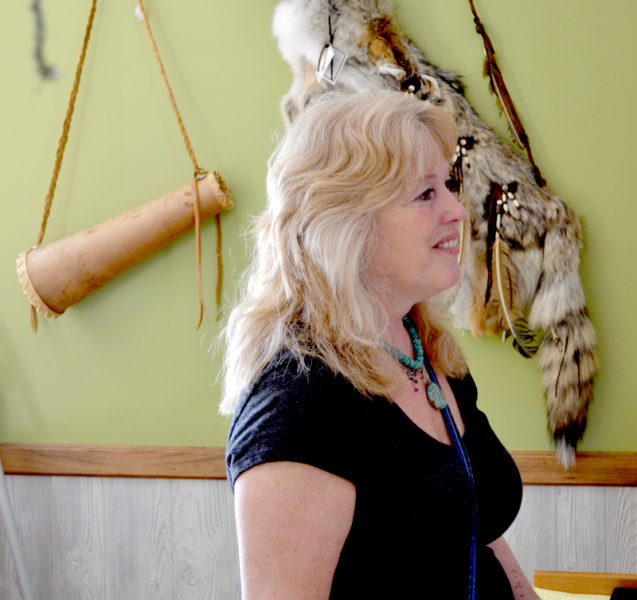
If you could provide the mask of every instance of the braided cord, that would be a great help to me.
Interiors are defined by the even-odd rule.
[[[145,27],[151,42],[152,49],[160,70],[162,78],[166,87],[169,97],[169,99],[176,116],[188,154],[194,167],[195,175],[205,174],[205,171],[200,168],[197,162],[194,151],[180,113],[162,61],[143,5],[142,0],[138,0],[138,6],[142,14]]]
[[[175,114],[187,151],[194,168],[193,183],[195,194],[194,214],[195,220],[195,243],[197,279],[200,307],[199,318],[196,329],[200,327],[205,311],[201,270],[201,239],[200,202],[197,181],[203,178],[208,173],[199,166],[182,118],[180,113],[162,61],[143,5],[142,0],[136,0],[147,32],[151,42],[152,49],[160,70],[162,78],[166,87],[171,105]],[[216,320],[220,320],[220,312],[221,290],[223,275],[221,252],[221,232],[220,219],[218,214],[216,218],[217,238],[217,247],[216,251],[217,273],[216,298],[217,308]]]
[[[68,138],[83,69],[97,6],[97,0],[92,0],[91,8],[89,14],[81,50],[76,69],[75,74],[60,138],[59,138],[54,167],[45,199],[42,219],[40,228],[34,248],[38,247],[43,241],[52,207],[53,200]],[[31,304],[30,309],[30,321],[33,332],[37,332],[38,326],[37,309]]]
[[[52,206],[53,199],[69,133],[85,59],[94,20],[97,4],[97,0],[92,0],[91,8],[88,19],[81,51],[76,70],[75,75],[60,139],[59,139],[54,168],[46,197],[42,221],[36,244],[40,245],[43,240]]]

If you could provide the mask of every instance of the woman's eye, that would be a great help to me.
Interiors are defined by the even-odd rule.
[[[428,201],[432,199],[434,195],[434,189],[432,188],[428,188],[428,189],[424,191],[419,195],[416,198],[417,201]]]

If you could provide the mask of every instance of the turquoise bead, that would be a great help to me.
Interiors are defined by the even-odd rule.
[[[416,330],[413,320],[408,315],[402,318],[404,325],[409,334],[414,352],[415,358],[411,359],[399,350],[389,345],[388,346],[399,362],[412,371],[417,371],[423,368],[424,362],[424,353],[421,341]]]
[[[434,408],[438,409],[442,409],[447,406],[447,402],[442,391],[439,386],[434,383],[429,383],[427,386],[427,396],[430,403]]]

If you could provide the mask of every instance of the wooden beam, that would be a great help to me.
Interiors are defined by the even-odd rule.
[[[226,476],[224,455],[226,450],[221,447],[120,446],[23,444],[0,444],[0,459],[7,474],[134,477],[222,479]],[[570,471],[564,471],[551,452],[524,452],[512,452],[525,485],[572,485],[637,486],[637,453],[587,452],[578,454],[576,468]]]
[[[80,476],[183,478],[223,479],[226,475],[225,470],[224,448],[212,447],[119,446],[19,444],[0,444],[0,457],[6,474]]]
[[[535,571],[533,581],[534,587],[550,590],[572,593],[601,594],[610,595],[616,587],[622,588],[637,589],[637,574],[594,573],[588,572]]]
[[[614,486],[637,486],[637,453],[601,452],[582,452],[577,454],[576,467],[566,472],[556,459],[552,452],[517,451],[511,452],[522,475],[523,481],[526,485],[575,485]]]

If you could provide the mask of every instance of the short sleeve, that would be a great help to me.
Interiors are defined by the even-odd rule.
[[[340,376],[336,375],[313,360],[309,372],[300,372],[297,363],[290,359],[266,370],[252,388],[241,398],[233,419],[228,438],[226,457],[228,480],[233,488],[237,477],[249,468],[266,462],[293,461],[311,465],[354,482],[357,461],[352,420],[348,415],[353,415],[352,402],[361,402],[355,389]]]

